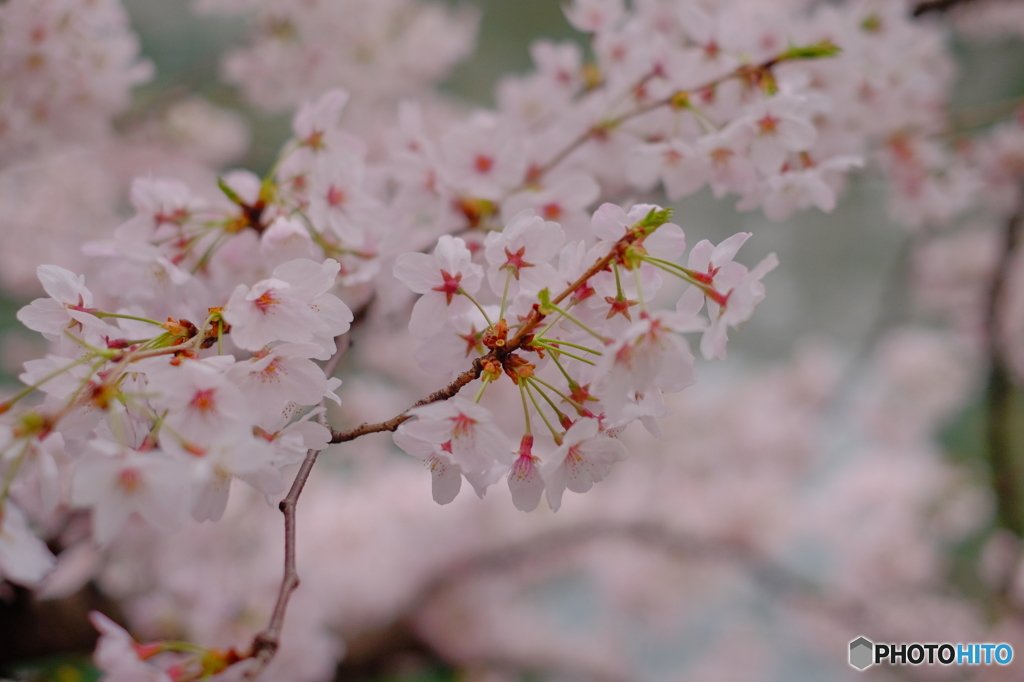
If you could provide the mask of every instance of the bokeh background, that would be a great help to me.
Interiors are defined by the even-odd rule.
[[[638,468],[657,473],[660,459],[689,456],[688,435],[701,423],[701,410],[751,375],[778,386],[786,381],[769,373],[809,348],[828,356],[837,382],[826,405],[814,407],[819,438],[805,455],[819,462],[801,484],[810,489],[837,476],[859,452],[857,431],[849,425],[871,376],[871,361],[889,329],[908,323],[933,324],[916,310],[909,292],[910,260],[916,236],[887,217],[884,182],[868,171],[854,178],[832,215],[812,210],[783,223],[771,223],[760,213],[737,213],[729,199],[716,201],[707,189],[676,204],[675,221],[685,229],[690,244],[705,238],[716,242],[740,230],[754,233],[744,256],[751,264],[774,250],[783,265],[766,280],[769,296],[753,318],[732,340],[728,362],[700,367],[702,390],[689,406],[690,414],[660,442],[637,436]],[[795,633],[819,616],[792,615],[778,602],[804,589],[768,571],[736,571],[715,561],[691,563],[691,551],[669,571],[631,544],[613,544],[605,554],[568,560],[540,558],[535,576],[519,576],[524,601],[542,614],[547,626],[576,639],[613,631],[640,671],[635,679],[784,680],[860,679],[845,664],[845,650],[829,650]],[[195,15],[184,1],[124,0],[145,54],[156,66],[155,80],[137,89],[131,115],[158,107],[170,92],[193,92],[244,116],[252,133],[250,149],[237,165],[261,173],[269,167],[289,133],[289,115],[263,115],[244,106],[237,92],[218,79],[220,56],[245,38],[244,21]],[[494,81],[502,74],[529,69],[528,43],[536,37],[582,41],[553,0],[462,0],[481,12],[477,55],[459,66],[441,88],[469,105],[490,106]],[[382,520],[351,506],[326,507],[318,513],[355,514],[353,523],[395,534],[375,551],[394,554],[377,557],[365,571],[338,569],[339,580],[368,580],[376,566],[404,560],[418,551],[444,554],[446,541],[461,546],[444,527],[462,528],[476,516],[482,525],[504,524],[510,538],[527,536],[538,522],[492,511],[494,499],[481,502],[466,494],[450,507],[417,503],[404,518]],[[365,640],[350,636],[351,667],[341,666],[338,679],[419,680],[489,679],[486,665],[458,665],[458,646],[409,636],[398,619],[391,628],[364,629]],[[1024,42],[1011,38],[989,41],[953,39],[959,70],[950,109],[965,114],[1024,95]],[[982,488],[987,484],[983,432],[983,382],[975,376],[966,392],[971,397],[944,417],[937,430],[939,452]],[[97,679],[87,662],[87,634],[67,638],[68,652],[53,642],[36,650],[0,646],[6,673],[13,679],[73,682]],[[618,556],[620,580],[672,585],[674,613],[660,614],[661,622],[623,619],[636,605],[608,605],[601,596],[606,587],[579,570],[579,563],[608,561]],[[986,521],[945,548],[945,583],[935,590],[989,606],[976,567],[992,533]],[[13,314],[32,296],[21,291],[5,293],[0,303],[4,382],[13,383],[19,362],[38,349],[29,333],[20,331]],[[340,480],[383,465],[354,462],[363,450],[324,456],[320,465]],[[34,622],[8,593],[7,606],[0,606],[0,630],[31,629]],[[813,551],[789,547],[790,568],[802,575],[842,571],[818,565]],[[553,672],[541,665],[509,679],[598,679],[598,669]],[[373,406],[374,369],[353,358],[345,364],[346,380],[364,388]],[[425,615],[411,631],[451,628],[457,607]],[[694,667],[710,647],[737,661],[732,671]],[[607,482],[610,490],[624,490],[630,485],[630,461]],[[430,499],[426,475],[410,464],[420,487],[407,490],[421,502]],[[392,527],[414,523],[421,536],[415,545]],[[79,602],[111,605],[99,589],[92,588]],[[522,566],[499,555],[490,558],[500,579],[502,560],[516,573]],[[771,419],[773,396],[768,392],[754,399]],[[768,675],[758,664],[761,649],[775,660]],[[359,405],[347,405],[339,417],[353,420],[361,414]],[[310,544],[333,542],[327,530],[313,532]],[[364,588],[384,592],[405,588],[384,583]],[[370,453],[389,448],[379,439],[364,447]],[[915,476],[914,470],[896,466],[892,476]],[[585,521],[589,507],[566,511]],[[852,624],[837,638],[860,636]],[[597,626],[610,619],[622,619],[621,627]]]

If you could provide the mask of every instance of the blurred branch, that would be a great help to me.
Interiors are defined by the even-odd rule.
[[[1024,95],[1004,100],[982,105],[971,109],[950,114],[951,121],[950,128],[943,136],[953,138],[965,136],[979,129],[1004,120],[1021,112],[1024,105]]]
[[[838,619],[857,627],[864,623],[863,607],[859,604],[835,598],[817,583],[767,559],[754,550],[739,543],[716,539],[707,539],[675,530],[657,522],[645,521],[619,522],[604,522],[595,521],[552,531],[465,558],[440,571],[435,579],[425,585],[411,601],[406,613],[415,614],[449,589],[463,584],[476,575],[514,570],[544,556],[594,542],[613,540],[632,542],[649,547],[677,559],[711,559],[735,565],[744,571],[767,593],[774,596],[787,595],[812,598]]]
[[[927,0],[916,5],[911,16],[919,17],[929,13],[940,13],[948,11],[956,6],[970,3],[974,0]]]
[[[987,343],[990,363],[986,393],[986,438],[991,469],[992,487],[996,497],[996,512],[999,523],[1019,537],[1024,536],[1024,526],[1020,512],[1020,479],[1013,446],[1013,383],[1011,373],[1002,344],[999,312],[1004,308],[1012,265],[1021,236],[1021,229],[1024,222],[1024,204],[1013,215],[1007,220],[1000,260],[993,275],[986,314]]]
[[[905,290],[912,256],[919,239],[916,235],[904,237],[882,283],[870,328],[857,345],[854,354],[844,368],[831,398],[832,409],[840,409],[844,400],[856,386],[879,342],[890,328],[901,320],[905,305],[905,299],[901,294]]]

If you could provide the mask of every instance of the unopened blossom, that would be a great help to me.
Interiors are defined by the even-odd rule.
[[[520,448],[508,474],[508,484],[514,506],[521,511],[528,512],[533,511],[538,505],[545,487],[545,482],[541,474],[541,459],[533,454],[534,437],[530,434],[525,434],[522,439]]]
[[[587,492],[597,483],[606,477],[615,463],[624,460],[627,455],[625,447],[616,439],[600,433],[598,423],[596,419],[580,419],[564,434],[562,443],[545,463],[542,470],[548,504],[556,512],[560,507],[565,488],[577,493]]]
[[[422,295],[414,305],[409,325],[410,331],[417,335],[430,334],[439,330],[446,319],[467,313],[474,305],[463,293],[474,294],[479,290],[483,275],[482,268],[472,262],[472,255],[462,239],[445,235],[439,239],[432,255],[416,253],[406,253],[399,256],[394,267],[394,276],[414,292]]]
[[[74,505],[92,509],[93,538],[101,545],[109,543],[122,529],[130,516],[136,512],[152,526],[161,530],[173,530],[183,522],[187,511],[188,489],[188,470],[186,461],[176,460],[156,450],[141,452],[107,441],[90,441],[88,453],[76,462],[72,486],[71,500]]]

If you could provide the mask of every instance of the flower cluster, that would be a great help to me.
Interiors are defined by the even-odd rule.
[[[636,205],[628,211],[606,203],[592,215],[592,233],[598,241],[588,249],[585,240],[566,244],[563,228],[528,211],[515,215],[502,232],[489,233],[483,251],[485,264],[476,264],[463,239],[442,236],[431,256],[415,252],[398,257],[394,276],[420,295],[413,308],[409,328],[419,345],[415,355],[425,370],[451,374],[476,358],[483,376],[474,402],[462,397],[409,410],[415,420],[401,424],[394,439],[403,450],[427,462],[433,474],[435,501],[448,503],[458,494],[463,474],[481,496],[487,486],[506,474],[516,507],[532,511],[545,491],[551,508],[558,509],[565,489],[586,493],[626,452],[614,436],[636,419],[656,430],[655,418],[667,414],[662,394],[680,391],[695,382],[694,358],[682,333],[703,331],[701,346],[705,358],[724,357],[727,329],[744,323],[765,295],[761,279],[777,262],[772,255],[751,271],[732,259],[749,234],[739,234],[715,247],[705,240],[691,250],[687,267],[675,264],[685,251],[684,233],[658,206]],[[488,386],[504,374],[518,387],[525,417],[517,450],[480,402]],[[665,274],[674,275],[690,285],[670,311],[652,308]],[[538,417],[548,431],[535,435],[532,428]],[[698,315],[706,303],[709,319]]]
[[[247,100],[264,109],[272,111],[288,110],[327,89],[342,86],[353,92],[362,108],[423,92],[446,76],[454,65],[468,57],[474,47],[477,19],[473,11],[451,11],[439,3],[410,0],[346,0],[339,2],[324,0],[296,4],[271,0],[197,0],[195,4],[199,12],[248,16],[251,26],[248,45],[229,52],[222,65],[225,80],[241,87]]]
[[[0,80],[3,84],[3,96],[0,100],[0,158],[25,152],[41,145],[85,140],[109,133],[110,118],[128,107],[132,87],[149,79],[152,73],[151,64],[139,59],[139,41],[130,28],[127,15],[118,0],[12,0],[0,6]]]
[[[22,492],[40,517],[48,517],[61,502],[92,511],[94,540],[107,545],[135,511],[154,527],[165,530],[179,527],[190,513],[196,520],[216,520],[223,516],[233,479],[243,480],[269,496],[285,488],[281,468],[301,458],[308,449],[325,447],[330,431],[314,421],[317,409],[296,420],[297,411],[333,398],[341,380],[327,378],[312,358],[324,359],[335,351],[334,338],[347,330],[353,315],[331,292],[340,266],[334,261],[291,260],[274,269],[270,277],[249,287],[241,283],[222,307],[211,307],[198,325],[186,318],[167,317],[165,323],[140,316],[134,307],[111,312],[100,309],[82,278],[58,266],[39,266],[39,278],[49,297],[35,300],[18,313],[19,320],[51,341],[52,352],[43,359],[28,361],[20,378],[27,388],[0,403],[0,411],[14,415],[0,427],[7,491]],[[32,583],[46,574],[46,563],[37,561],[29,575],[9,569],[10,576]],[[36,389],[46,396],[40,405],[16,412],[12,408]],[[251,354],[242,360],[222,351],[229,332],[234,346]],[[34,546],[35,539],[13,531],[6,541]],[[19,525],[21,516],[8,502],[5,524]],[[69,500],[61,496],[64,478],[69,479]]]
[[[793,369],[789,377],[731,393],[719,403],[672,396],[695,383],[698,351],[704,360],[724,359],[733,334],[764,299],[774,253],[749,267],[736,258],[751,232],[689,244],[671,209],[656,205],[707,190],[776,221],[812,207],[832,211],[849,172],[869,162],[882,170],[891,187],[890,212],[909,227],[945,222],[984,202],[1001,220],[1021,210],[1024,117],[1000,125],[971,143],[952,146],[945,112],[953,72],[942,30],[913,20],[905,5],[881,0],[812,4],[802,0],[574,0],[565,6],[566,18],[589,38],[589,51],[574,43],[534,42],[531,71],[497,83],[493,111],[437,105],[441,97],[421,94],[467,54],[475,30],[475,16],[408,1],[199,0],[198,10],[252,16],[250,45],[231,53],[223,66],[229,81],[257,106],[274,112],[295,107],[290,138],[263,177],[242,169],[216,172],[245,148],[245,129],[233,116],[191,98],[126,124],[123,138],[101,136],[146,70],[117,1],[12,0],[0,6],[0,155],[34,149],[48,136],[104,139],[0,171],[5,227],[55,215],[55,235],[80,229],[80,240],[54,239],[64,266],[36,265],[18,249],[0,251],[26,262],[2,268],[5,278],[33,269],[45,293],[16,317],[45,338],[48,354],[22,366],[21,386],[0,401],[0,579],[55,590],[83,553],[143,545],[181,574],[219,559],[224,532],[194,522],[236,522],[228,503],[253,506],[253,499],[279,503],[286,517],[285,580],[264,568],[229,588],[193,579],[164,590],[163,597],[120,591],[155,638],[168,637],[173,619],[203,647],[168,641],[139,645],[113,622],[93,617],[102,638],[95,658],[109,678],[188,682],[221,674],[244,660],[265,665],[278,646],[285,608],[296,585],[295,505],[319,451],[372,433],[393,432],[393,442],[430,471],[433,500],[452,504],[466,480],[480,496],[504,478],[514,509],[574,507],[601,518],[611,496],[570,504],[564,492],[587,493],[627,456],[633,421],[660,437],[659,419],[683,410],[669,438],[687,441],[687,462],[664,467],[683,496],[667,494],[669,482],[645,489],[687,530],[771,557],[783,542],[826,544],[827,527],[849,528],[865,517],[920,536],[919,519],[907,510],[956,487],[929,439],[970,384],[958,364],[960,347],[943,337],[907,331],[881,352],[882,377],[863,402],[863,438],[881,455],[830,488],[836,504],[796,498],[809,472],[811,445],[825,428],[825,386]],[[933,242],[914,256],[923,279],[951,295],[934,296],[932,307],[977,342],[991,321],[978,315],[992,271],[1003,267],[989,235]],[[341,646],[329,629],[333,603],[307,593],[296,596],[309,618],[302,642],[312,654],[288,657],[302,679],[325,678]],[[840,571],[834,578],[851,594],[870,592],[872,577],[901,561],[894,532],[832,554],[863,571]],[[341,338],[360,322],[347,389],[373,371],[418,390],[380,388],[385,421],[362,404],[374,402],[372,389],[354,391],[329,427],[326,402],[339,403]],[[937,572],[932,536],[903,549],[914,556],[897,574],[900,586],[925,584]],[[93,223],[111,221],[123,191],[134,213],[110,234],[91,239],[80,262],[76,248]],[[195,553],[169,551],[158,533],[191,526]],[[230,648],[247,635],[240,612],[270,618],[249,649]],[[281,585],[274,608],[237,593]],[[1019,304],[1012,296],[1001,302],[1009,339]],[[909,451],[890,482],[884,454]],[[412,593],[428,580],[387,573]],[[88,519],[91,531],[75,536],[67,519]],[[252,489],[241,504],[231,490],[237,478]],[[214,625],[180,616],[183,602]],[[441,575],[449,564],[430,554],[429,570]],[[5,246],[32,239],[25,229],[6,237]],[[956,537],[979,516],[963,511]],[[118,582],[96,566],[78,573]],[[617,522],[646,522],[635,514],[607,516]],[[145,168],[128,191],[121,181]]]

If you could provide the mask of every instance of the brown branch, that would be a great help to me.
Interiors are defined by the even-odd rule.
[[[296,508],[298,500],[320,452],[309,449],[286,496],[279,504],[285,522],[285,547],[284,574],[273,613],[266,628],[256,635],[245,660],[253,659],[257,663],[246,672],[247,677],[252,678],[259,674],[273,658],[279,645],[281,631],[290,597],[300,582],[296,566]],[[494,349],[484,357],[475,359],[472,366],[448,385],[414,404],[416,407],[452,398],[465,386],[480,376],[488,359],[499,363],[530,340],[530,334],[545,316],[536,304],[530,315],[513,338],[503,347]],[[616,244],[606,256],[599,259],[575,282],[571,284],[553,300],[557,304],[569,296],[596,274],[606,268],[614,258],[635,241],[646,235],[643,231],[630,230]],[[407,410],[386,421],[363,425],[348,431],[332,431],[331,444],[347,442],[371,433],[393,431],[410,418]],[[325,375],[332,376],[349,345],[346,334],[337,340],[338,350],[324,366]]]
[[[974,0],[927,0],[916,5],[911,16],[918,17],[931,13],[941,13],[946,12],[959,5],[966,4]]]
[[[466,558],[451,565],[442,571],[413,598],[407,611],[414,614],[449,589],[463,584],[471,576],[513,570],[540,557],[593,542],[611,540],[622,540],[652,547],[674,558],[706,558],[735,564],[746,570],[754,580],[772,594],[794,594],[822,596],[825,592],[813,582],[783,567],[767,561],[753,550],[738,543],[704,538],[675,531],[660,523],[647,521],[617,522],[595,522],[582,523],[573,527],[555,530]]]
[[[644,105],[624,114],[599,122],[581,133],[543,165],[528,172],[527,185],[536,183],[539,179],[552,170],[588,141],[600,136],[626,122],[639,116],[665,106],[669,106],[678,101],[680,97],[687,97],[691,92],[696,93],[709,91],[732,79],[749,77],[754,74],[766,72],[785,59],[781,54],[756,65],[743,65],[729,73],[690,90],[676,92],[664,98]],[[636,90],[650,79],[653,75],[648,75],[641,80],[638,86],[634,86],[631,90]]]
[[[257,663],[246,671],[246,677],[251,679],[259,674],[275,655],[280,643],[280,636],[291,595],[300,583],[296,565],[296,508],[299,497],[310,475],[320,451],[312,449],[307,452],[286,496],[278,505],[284,517],[285,544],[284,573],[274,610],[266,628],[256,635],[245,659],[253,659]],[[350,346],[349,335],[345,333],[336,339],[337,350],[323,367],[325,376],[330,377],[335,373],[342,357]]]
[[[572,551],[589,543],[608,542],[625,542],[647,547],[677,561],[707,560],[737,565],[769,596],[776,599],[791,598],[797,608],[812,607],[852,630],[877,632],[877,623],[870,619],[869,604],[836,595],[834,591],[766,558],[754,549],[734,541],[704,537],[671,528],[659,521],[586,521],[570,527],[551,530],[459,559],[437,570],[434,577],[413,596],[396,619],[378,631],[360,634],[350,639],[354,656],[342,663],[343,679],[357,679],[357,673],[387,671],[386,660],[411,652],[441,661],[454,668],[507,668],[513,672],[561,673],[571,678],[602,680],[627,680],[625,671],[604,670],[602,675],[592,670],[583,670],[567,661],[532,657],[527,660],[518,660],[499,650],[478,651],[466,656],[452,656],[431,641],[431,632],[417,625],[419,615],[449,590],[462,588],[478,577],[515,571],[536,561]]]
[[[452,398],[464,387],[481,375],[485,366],[492,362],[499,364],[515,351],[526,345],[531,340],[531,334],[547,315],[541,313],[538,305],[534,304],[532,311],[512,338],[502,347],[494,349],[484,356],[474,360],[472,367],[461,374],[451,383],[414,404],[409,409]],[[634,242],[646,235],[630,229],[624,237],[620,239],[607,255],[599,259],[582,275],[574,282],[570,284],[551,301],[556,305],[570,296],[588,282],[590,278],[607,268],[613,260]],[[371,433],[392,432],[410,418],[408,409],[386,421],[375,423],[366,423],[347,431],[332,431],[331,443],[347,442]]]
[[[486,356],[474,360],[472,367],[461,374],[451,383],[443,388],[418,401],[409,409],[448,399],[455,396],[462,388],[480,376],[483,370],[483,364],[485,359],[497,357],[493,351]],[[331,444],[347,442],[372,433],[383,432],[392,432],[411,417],[407,410],[392,418],[378,423],[364,423],[358,427],[347,431],[332,431]]]
[[[986,395],[986,438],[991,470],[991,484],[996,497],[996,512],[999,523],[1020,537],[1024,535],[1024,520],[1021,515],[1021,481],[1013,446],[1013,381],[1001,340],[1001,312],[1005,307],[1009,279],[1024,223],[1024,205],[1006,223],[1003,247],[991,284],[986,315],[986,327],[989,358],[990,362]]]

